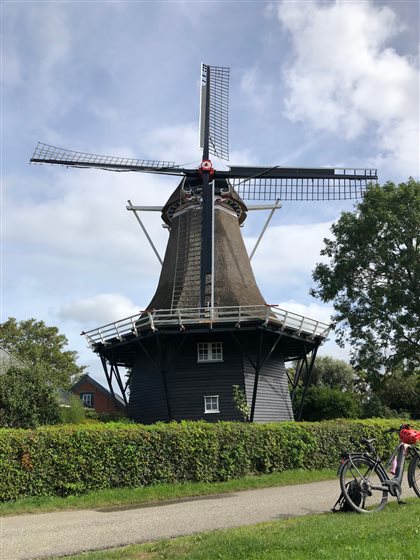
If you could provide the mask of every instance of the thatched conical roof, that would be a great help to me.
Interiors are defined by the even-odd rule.
[[[185,186],[182,182],[169,198],[162,211],[162,218],[170,227],[170,234],[157,289],[147,309],[200,308],[201,212],[200,197],[185,190]],[[227,184],[216,184],[214,258],[214,299],[216,307],[255,305],[266,305],[258,287],[250,264],[248,254],[240,230],[240,225],[246,218],[246,206],[234,190],[228,191]]]

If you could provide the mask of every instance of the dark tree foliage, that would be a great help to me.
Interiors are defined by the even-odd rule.
[[[40,425],[57,423],[60,419],[60,408],[56,391],[46,379],[46,373],[41,366],[27,367],[12,366],[0,376],[0,426],[12,428],[33,428]]]
[[[370,372],[393,371],[398,368],[406,374],[418,373],[420,352],[420,183],[411,179],[397,186],[391,182],[372,186],[368,189],[362,202],[357,204],[354,212],[345,212],[332,227],[333,239],[324,239],[324,248],[320,254],[330,258],[329,264],[318,263],[312,275],[317,285],[311,293],[326,302],[332,301],[336,312],[333,318],[335,324],[338,344],[351,343],[352,365]]]
[[[403,376],[401,373],[397,372],[389,376],[386,376],[376,392],[382,404],[401,415],[408,416],[415,418],[420,418],[420,375],[408,375]]]
[[[47,380],[55,386],[59,386],[66,389],[84,372],[86,366],[78,366],[76,362],[78,356],[77,352],[64,349],[68,343],[66,336],[60,333],[57,327],[47,326],[44,322],[33,319],[18,321],[14,318],[10,318],[0,325],[0,345],[8,351],[23,364],[28,367],[35,367],[40,366],[45,373]]]
[[[329,420],[336,418],[357,418],[361,416],[362,410],[360,403],[353,393],[346,391],[346,392],[326,386],[312,386],[308,388],[302,411],[302,420],[311,421]]]

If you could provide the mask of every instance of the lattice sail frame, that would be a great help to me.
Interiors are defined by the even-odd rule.
[[[247,179],[233,178],[229,179],[229,183],[243,200],[250,201],[272,201],[276,200],[287,201],[313,201],[358,199],[362,197],[369,184],[377,179],[376,170],[353,170],[341,169],[336,171],[354,173],[353,178],[338,177],[324,178],[253,178]],[[355,180],[356,171],[361,171],[360,177]]]
[[[177,169],[175,162],[128,158],[99,155],[65,149],[40,142],[38,142],[31,159],[32,163],[49,163],[66,165],[83,167],[112,168],[117,171],[123,171],[125,167],[128,170],[136,168],[142,169],[169,169],[173,168]]]
[[[211,66],[202,64],[201,71],[200,127],[200,148],[204,149],[205,141],[205,128],[204,124],[206,109],[206,93],[209,81],[210,82],[209,101],[209,153],[227,161],[229,160],[229,132],[228,128],[229,122],[229,83],[230,69],[226,67]]]

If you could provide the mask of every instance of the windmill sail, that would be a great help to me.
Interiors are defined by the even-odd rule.
[[[228,107],[229,109],[229,75],[230,69],[225,67],[210,66],[202,64],[201,74],[202,80],[201,89],[200,112],[200,148],[205,149],[207,142],[210,154],[225,160],[229,160]],[[206,132],[206,115],[208,115],[208,129]]]
[[[324,168],[285,168],[276,166],[270,168],[242,167],[231,167],[230,171],[220,173],[228,179],[229,183],[244,200],[261,200],[270,201],[279,199],[283,201],[317,201],[355,199],[361,198],[369,184],[378,178],[376,169]]]
[[[176,166],[174,162],[166,161],[160,161],[145,159],[140,159],[117,157],[100,155],[70,150],[53,146],[39,141],[30,160],[31,163],[45,163],[62,165],[72,167],[79,167],[96,168],[114,171],[138,171],[177,175],[183,175],[184,171],[180,166]]]

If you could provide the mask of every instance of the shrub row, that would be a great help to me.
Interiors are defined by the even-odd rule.
[[[391,427],[398,427],[398,421],[386,420],[354,421],[345,420],[314,423],[288,423],[266,424],[185,422],[148,426],[124,424],[100,424],[45,427],[34,430],[0,429],[0,501],[7,501],[26,496],[67,495],[84,493],[95,489],[141,486],[188,481],[215,482],[255,474],[302,468],[315,469],[337,466],[342,450],[356,448],[361,437],[376,437],[380,453],[385,454],[391,450],[397,438],[384,432]]]

